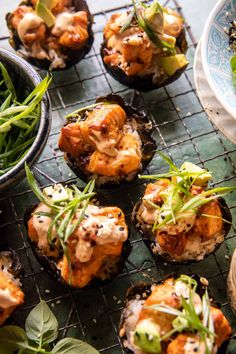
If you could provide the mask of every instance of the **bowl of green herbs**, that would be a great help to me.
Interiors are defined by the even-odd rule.
[[[3,49],[0,49],[0,193],[18,182],[24,177],[25,171],[24,166],[25,162],[30,165],[36,162],[46,143],[49,133],[51,120],[50,107],[50,101],[47,92],[51,79],[48,75],[42,80],[36,71],[24,60],[14,54]]]

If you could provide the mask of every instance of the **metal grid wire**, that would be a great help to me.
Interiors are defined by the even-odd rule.
[[[112,204],[116,204],[124,210],[131,230],[131,241],[133,250],[122,273],[112,282],[99,287],[82,290],[74,290],[63,287],[50,279],[45,270],[37,263],[27,242],[26,231],[23,224],[24,210],[36,201],[25,180],[4,196],[0,196],[0,208],[3,212],[0,221],[0,235],[6,242],[6,246],[13,248],[19,253],[25,269],[24,284],[26,299],[25,305],[9,321],[22,326],[30,310],[42,298],[46,300],[58,318],[60,327],[60,337],[73,336],[89,342],[103,353],[124,353],[118,334],[118,323],[127,288],[141,280],[157,280],[172,272],[195,272],[205,276],[210,280],[210,290],[231,320],[233,327],[235,321],[227,300],[226,289],[226,279],[229,268],[229,259],[236,245],[235,230],[233,226],[225,242],[217,252],[200,263],[186,266],[163,264],[155,264],[151,255],[130,222],[130,214],[133,206],[143,192],[143,184],[140,180],[106,193]],[[146,93],[128,89],[111,78],[104,70],[99,52],[104,24],[113,12],[120,11],[129,8],[128,4],[117,8],[104,9],[94,14],[95,42],[90,54],[81,62],[71,69],[55,74],[49,91],[52,103],[53,122],[48,142],[40,159],[33,168],[36,177],[42,186],[57,182],[74,181],[75,176],[66,165],[57,146],[59,131],[64,122],[65,114],[94,101],[98,95],[105,95],[112,91],[120,94],[129,102],[142,109],[147,109],[155,127],[154,136],[158,145],[158,150],[166,152],[179,166],[184,160],[190,160],[214,172],[214,185],[236,185],[236,147],[227,140],[208,119],[194,90],[192,61],[197,43],[187,22],[185,24],[189,46],[188,55],[191,64],[184,75],[176,82],[165,88]],[[167,170],[159,157],[155,156],[145,173]],[[236,215],[235,193],[226,198],[234,218]],[[165,1],[165,4],[181,12],[181,8],[176,0]],[[7,37],[0,37],[0,45],[5,46]]]

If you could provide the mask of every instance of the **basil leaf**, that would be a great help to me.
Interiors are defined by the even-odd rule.
[[[53,313],[48,306],[45,301],[41,301],[30,313],[26,320],[25,326],[27,337],[31,340],[41,344],[45,342],[50,343],[54,341],[58,336],[58,322],[56,318]]]
[[[99,352],[94,348],[90,345],[84,342],[83,341],[68,337],[59,341],[55,346],[51,352],[51,353],[62,354],[99,354]]]
[[[12,354],[16,352],[17,350],[21,350],[21,351],[28,348],[28,342],[25,331],[21,328],[17,326],[7,326],[0,328],[0,350],[1,354]]]

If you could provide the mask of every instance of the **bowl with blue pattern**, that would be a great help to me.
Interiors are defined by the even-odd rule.
[[[229,26],[229,22],[236,19],[236,0],[219,0],[208,18],[203,34],[202,41],[202,61],[204,70],[207,80],[217,99],[228,112],[230,114],[236,119],[236,86],[233,80],[232,72],[230,64],[230,59],[233,54],[229,47],[229,37],[227,33]]]

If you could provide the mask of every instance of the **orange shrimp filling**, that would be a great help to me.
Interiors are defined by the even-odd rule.
[[[84,158],[85,162],[84,167],[85,171],[94,174],[105,176],[123,176],[139,170],[141,166],[141,143],[139,137],[131,131],[126,131],[126,113],[118,104],[103,104],[88,114],[86,119],[75,123],[71,123],[62,128],[59,140],[59,149],[67,153],[75,159]]]

